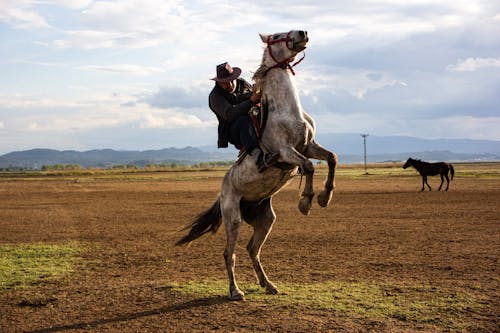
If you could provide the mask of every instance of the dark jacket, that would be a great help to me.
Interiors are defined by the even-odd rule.
[[[253,105],[253,103],[249,100],[252,93],[252,86],[242,78],[238,78],[236,84],[235,92],[231,93],[223,89],[216,83],[209,96],[209,107],[214,112],[217,117],[219,122],[218,129],[218,147],[223,148],[228,147],[229,137],[229,130],[231,123],[243,115],[247,114]]]

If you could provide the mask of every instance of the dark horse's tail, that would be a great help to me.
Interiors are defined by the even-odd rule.
[[[454,174],[454,168],[451,163],[450,165],[449,163],[449,168],[451,176],[451,180],[453,180]]]
[[[195,220],[188,225],[183,229],[187,229],[191,228],[188,234],[179,240],[175,245],[180,245],[192,242],[208,232],[216,233],[221,224],[222,220],[222,216],[220,206],[220,198],[219,196],[212,206],[204,212],[197,216]]]

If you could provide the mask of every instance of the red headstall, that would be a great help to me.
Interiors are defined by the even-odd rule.
[[[268,36],[266,43],[268,45],[267,49],[269,54],[273,60],[273,61],[277,63],[273,66],[267,69],[265,73],[274,68],[290,69],[291,73],[295,76],[295,73],[292,67],[293,67],[300,63],[305,57],[305,53],[303,53],[302,58],[298,60],[298,61],[291,65],[290,64],[293,60],[293,58],[288,58],[282,61],[278,61],[273,54],[270,46],[278,43],[285,42],[286,47],[290,50],[293,50],[293,43],[291,48],[288,43],[294,41],[290,37],[291,30],[286,36],[278,39],[271,40],[272,35]]]

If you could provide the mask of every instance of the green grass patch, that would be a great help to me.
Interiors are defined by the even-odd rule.
[[[335,174],[341,178],[356,179],[369,179],[393,177],[403,177],[407,178],[416,177],[420,177],[417,171],[412,166],[406,170],[402,168],[403,162],[399,163],[369,163],[367,169],[368,175],[365,174],[364,166],[361,164],[339,164]],[[452,163],[455,169],[455,177],[461,178],[500,179],[500,163],[491,162],[493,163]],[[323,177],[327,174],[328,170],[325,164],[315,165],[315,175]]]
[[[279,284],[279,295],[266,295],[265,291],[254,284],[241,283],[240,288],[245,291],[247,301],[275,304],[300,309],[310,309],[331,311],[340,316],[346,316],[363,319],[386,320],[394,320],[429,325],[433,325],[454,330],[464,329],[468,324],[462,320],[468,316],[464,314],[467,309],[478,308],[482,305],[473,295],[463,292],[454,292],[429,286],[401,286],[386,284],[355,282],[328,281],[324,283],[306,284]],[[184,283],[176,283],[169,285],[173,291],[183,294],[206,298],[223,296],[228,295],[227,280],[205,280],[203,281],[188,281]]]
[[[85,247],[78,243],[69,243],[61,245],[36,244],[22,245],[0,245],[0,292],[7,289],[20,288],[61,277],[73,271],[76,264],[81,261],[80,254],[85,251]]]

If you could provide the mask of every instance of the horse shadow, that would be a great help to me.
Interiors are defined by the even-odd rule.
[[[53,327],[27,331],[27,333],[43,333],[58,332],[79,329],[88,329],[92,327],[96,327],[102,325],[128,321],[162,314],[171,313],[179,311],[197,308],[207,307],[231,302],[231,300],[224,296],[213,296],[211,297],[201,298],[188,301],[181,303],[144,311],[119,315],[112,318],[81,322]]]

